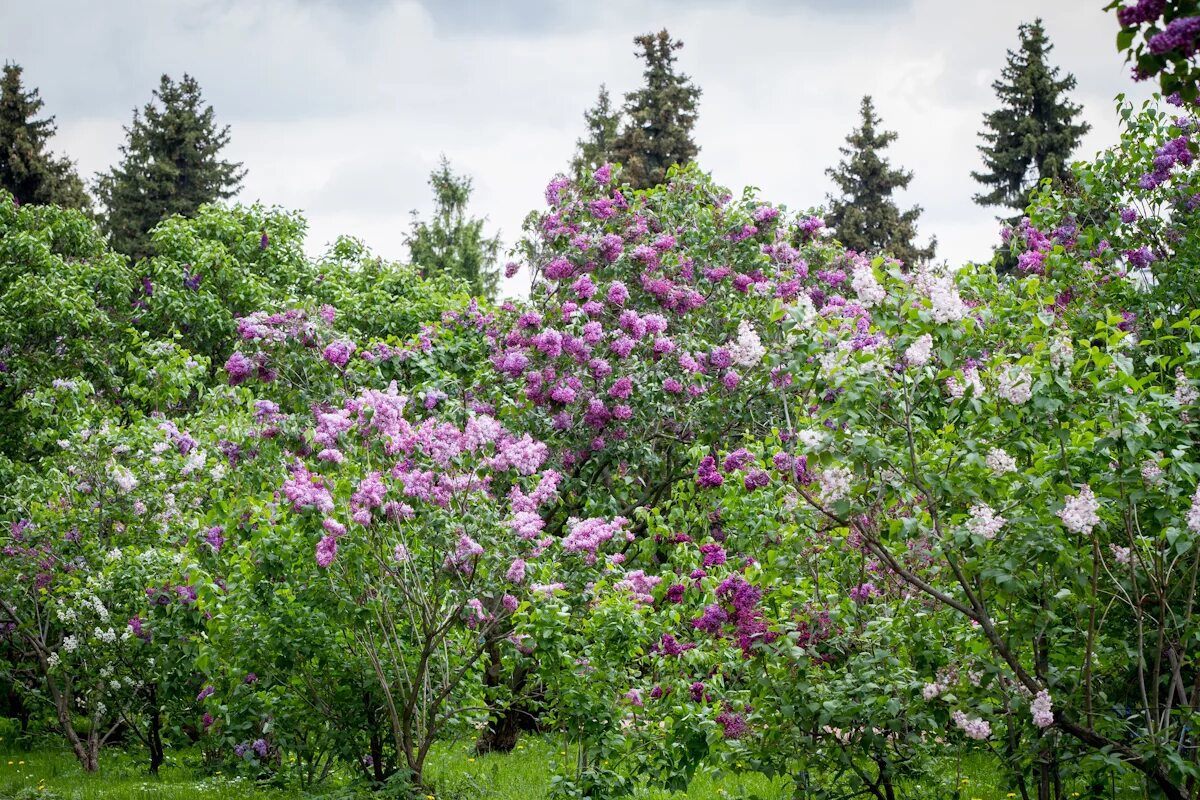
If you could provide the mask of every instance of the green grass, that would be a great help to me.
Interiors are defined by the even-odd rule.
[[[299,797],[322,797],[322,793],[307,795],[295,789],[263,788],[244,778],[220,773],[205,776],[197,767],[198,754],[186,750],[169,758],[158,780],[147,776],[142,753],[106,749],[101,758],[101,773],[94,775],[83,774],[68,751],[48,747],[30,752],[5,752],[0,742],[0,799],[11,798],[23,790],[41,791],[44,797],[65,800],[274,800]],[[537,800],[545,797],[555,762],[567,759],[556,743],[546,738],[525,738],[512,754],[475,756],[466,742],[440,743],[431,754],[427,772],[428,782],[435,787],[437,800]],[[686,794],[644,789],[634,794],[634,800],[791,800],[794,795],[789,778],[769,779],[757,773],[699,773]],[[961,764],[948,762],[939,786],[908,785],[897,787],[900,798],[954,797],[958,800],[1007,800],[1011,797],[993,763],[984,756],[965,757]],[[352,796],[344,787],[324,785],[320,791],[343,800]],[[957,787],[957,793],[946,793],[950,786]]]

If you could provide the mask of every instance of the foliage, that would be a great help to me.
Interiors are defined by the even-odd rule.
[[[30,432],[20,400],[32,390],[49,387],[53,381],[83,379],[102,392],[117,392],[121,382],[121,358],[114,355],[125,347],[129,300],[135,281],[124,258],[109,251],[94,224],[82,212],[50,206],[17,205],[9,194],[0,194],[0,451],[10,457],[37,452],[27,438]]]
[[[847,136],[847,147],[838,148],[845,158],[837,167],[825,170],[841,192],[840,198],[830,198],[826,221],[840,242],[849,249],[865,253],[882,253],[896,258],[908,266],[932,258],[936,245],[936,238],[927,247],[919,248],[915,245],[916,224],[921,212],[919,205],[901,213],[892,196],[896,190],[908,188],[913,174],[891,166],[880,152],[898,137],[895,132],[875,130],[880,122],[870,96],[864,96],[861,106],[861,126]]]
[[[1186,102],[1195,103],[1200,95],[1200,70],[1195,57],[1200,30],[1200,19],[1193,4],[1185,1],[1141,0],[1129,4],[1113,0],[1105,10],[1115,10],[1121,28],[1117,35],[1117,49],[1126,53],[1126,62],[1133,62],[1133,76],[1135,80],[1144,80],[1158,76],[1162,93],[1165,97],[1177,95]]]
[[[212,106],[205,106],[198,82],[186,73],[178,83],[163,75],[150,103],[135,113],[131,125],[125,129],[128,141],[121,147],[122,162],[97,178],[96,194],[104,208],[103,227],[114,249],[137,260],[153,253],[149,232],[162,220],[175,215],[191,217],[205,204],[232,197],[238,190],[245,173],[240,164],[219,158],[230,138],[229,127],[218,128]]]
[[[73,164],[68,159],[58,158],[46,151],[48,141],[55,133],[54,117],[35,119],[43,104],[36,89],[25,90],[21,84],[22,68],[15,64],[5,64],[0,86],[0,176],[0,188],[14,196],[21,203],[54,204],[64,207],[87,209],[91,204]]]

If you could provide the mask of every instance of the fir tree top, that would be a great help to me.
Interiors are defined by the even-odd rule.
[[[613,106],[606,86],[601,84],[596,105],[584,113],[584,117],[587,130],[586,137],[576,141],[576,152],[571,163],[571,173],[578,176],[614,160],[614,147],[618,134],[620,122],[620,110]]]
[[[999,109],[984,115],[985,128],[980,135],[984,142],[978,148],[983,156],[985,170],[972,173],[972,177],[986,188],[973,197],[977,204],[1006,206],[1021,212],[1027,204],[1030,191],[1045,179],[1059,180],[1068,170],[1070,156],[1090,127],[1088,123],[1077,120],[1082,108],[1069,101],[1065,94],[1076,87],[1076,79],[1070,74],[1060,77],[1060,69],[1047,64],[1047,56],[1053,48],[1047,37],[1041,18],[1019,27],[1020,49],[1016,52],[1008,51],[1006,65],[993,87],[1001,104]]]
[[[15,64],[5,64],[0,82],[0,187],[10,192],[20,203],[51,204],[74,208],[87,208],[91,203],[70,160],[57,158],[47,151],[47,144],[56,132],[54,117],[35,118],[44,105],[36,89],[25,90],[22,84],[22,68]]]
[[[645,63],[643,87],[626,95],[625,114],[628,122],[614,145],[614,158],[623,164],[623,178],[635,188],[648,188],[664,182],[668,167],[694,160],[700,149],[690,138],[697,118],[697,105],[701,92],[686,75],[678,73],[675,68],[675,52],[684,46],[664,29],[656,34],[647,34],[636,37],[637,53]]]
[[[213,108],[204,102],[199,85],[192,76],[185,74],[177,84],[164,74],[152,100],[139,112],[135,109],[132,124],[126,128],[127,142],[121,149],[122,162],[107,173],[98,176],[97,193],[107,211],[104,225],[115,249],[135,257],[149,255],[151,248],[147,233],[161,220],[173,215],[192,216],[204,204],[232,197],[237,191],[245,174],[240,163],[222,160],[219,155],[230,139],[229,126],[216,126]]]
[[[838,149],[844,157],[837,167],[825,170],[840,191],[840,197],[830,197],[826,222],[844,246],[859,252],[881,252],[895,257],[910,265],[933,256],[936,240],[923,249],[915,245],[916,223],[922,211],[919,205],[901,213],[893,197],[894,191],[908,188],[913,173],[892,166],[880,153],[898,137],[895,132],[881,129],[872,99],[869,95],[863,97],[860,107],[861,125],[846,137],[847,146]]]
[[[428,223],[419,220],[417,212],[413,212],[412,229],[407,239],[411,262],[421,268],[422,274],[447,273],[464,281],[474,295],[494,299],[498,286],[500,274],[496,265],[500,249],[500,236],[485,237],[483,233],[484,219],[467,217],[467,206],[473,189],[470,177],[453,173],[447,158],[443,156],[437,169],[432,172],[429,183],[434,192],[435,208],[432,221]]]

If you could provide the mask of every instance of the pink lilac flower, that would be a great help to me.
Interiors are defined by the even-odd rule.
[[[724,738],[734,740],[738,739],[745,735],[748,730],[748,727],[743,716],[728,709],[727,709],[717,716],[716,721],[721,725]]]
[[[953,720],[958,728],[960,729],[970,738],[978,740],[986,740],[991,734],[991,728],[989,722],[976,718],[968,717],[965,713],[960,710],[955,710],[952,714]]]
[[[851,600],[860,605],[869,602],[872,597],[882,594],[872,582],[865,582],[853,588],[849,592],[849,596]]]
[[[1052,700],[1047,690],[1043,689],[1036,696],[1030,707],[1032,718],[1035,725],[1040,728],[1046,728],[1054,723],[1054,716],[1052,712]]]
[[[326,568],[332,563],[336,556],[337,550],[337,536],[327,535],[321,538],[316,547],[316,562],[321,568]]]
[[[700,462],[697,469],[696,478],[696,484],[702,488],[716,488],[723,484],[724,480],[723,476],[717,471],[716,461],[713,456],[706,456]]]
[[[229,358],[225,364],[225,369],[229,376],[228,381],[230,385],[237,385],[243,382],[253,373],[255,368],[253,362],[241,352],[234,352]]]
[[[712,566],[720,565],[726,563],[727,557],[725,552],[721,545],[713,543],[700,545],[700,551],[702,555],[702,566],[706,568]]]
[[[323,352],[323,358],[331,364],[344,369],[356,347],[353,342],[344,340],[339,340],[328,345]]]

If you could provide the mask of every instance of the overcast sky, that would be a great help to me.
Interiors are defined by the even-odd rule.
[[[379,255],[402,258],[410,210],[431,208],[427,177],[442,153],[475,180],[474,207],[511,246],[528,211],[541,205],[544,184],[566,166],[601,82],[618,97],[640,83],[641,67],[633,52],[633,36],[665,27],[685,42],[678,64],[703,90],[696,133],[701,165],[728,187],[758,186],[765,199],[797,209],[820,205],[831,186],[823,170],[838,160],[837,148],[856,121],[860,97],[871,93],[886,126],[901,135],[890,151],[893,162],[915,171],[904,202],[923,206],[920,233],[939,237],[938,256],[954,263],[987,257],[997,231],[995,212],[972,204],[981,115],[995,106],[992,84],[1017,40],[1017,25],[1040,14],[1056,47],[1050,58],[1079,79],[1074,97],[1093,126],[1078,155],[1088,156],[1116,141],[1115,94],[1146,95],[1148,88],[1132,83],[1113,43],[1117,24],[1101,0],[757,0],[144,0],[43,0],[4,4],[0,14],[0,59],[20,63],[59,124],[53,149],[71,156],[87,178],[115,163],[133,108],[146,104],[162,73],[195,75],[220,122],[233,126],[228,155],[249,168],[240,199],[302,209],[310,223],[308,250],[317,254],[340,233],[362,237]]]

